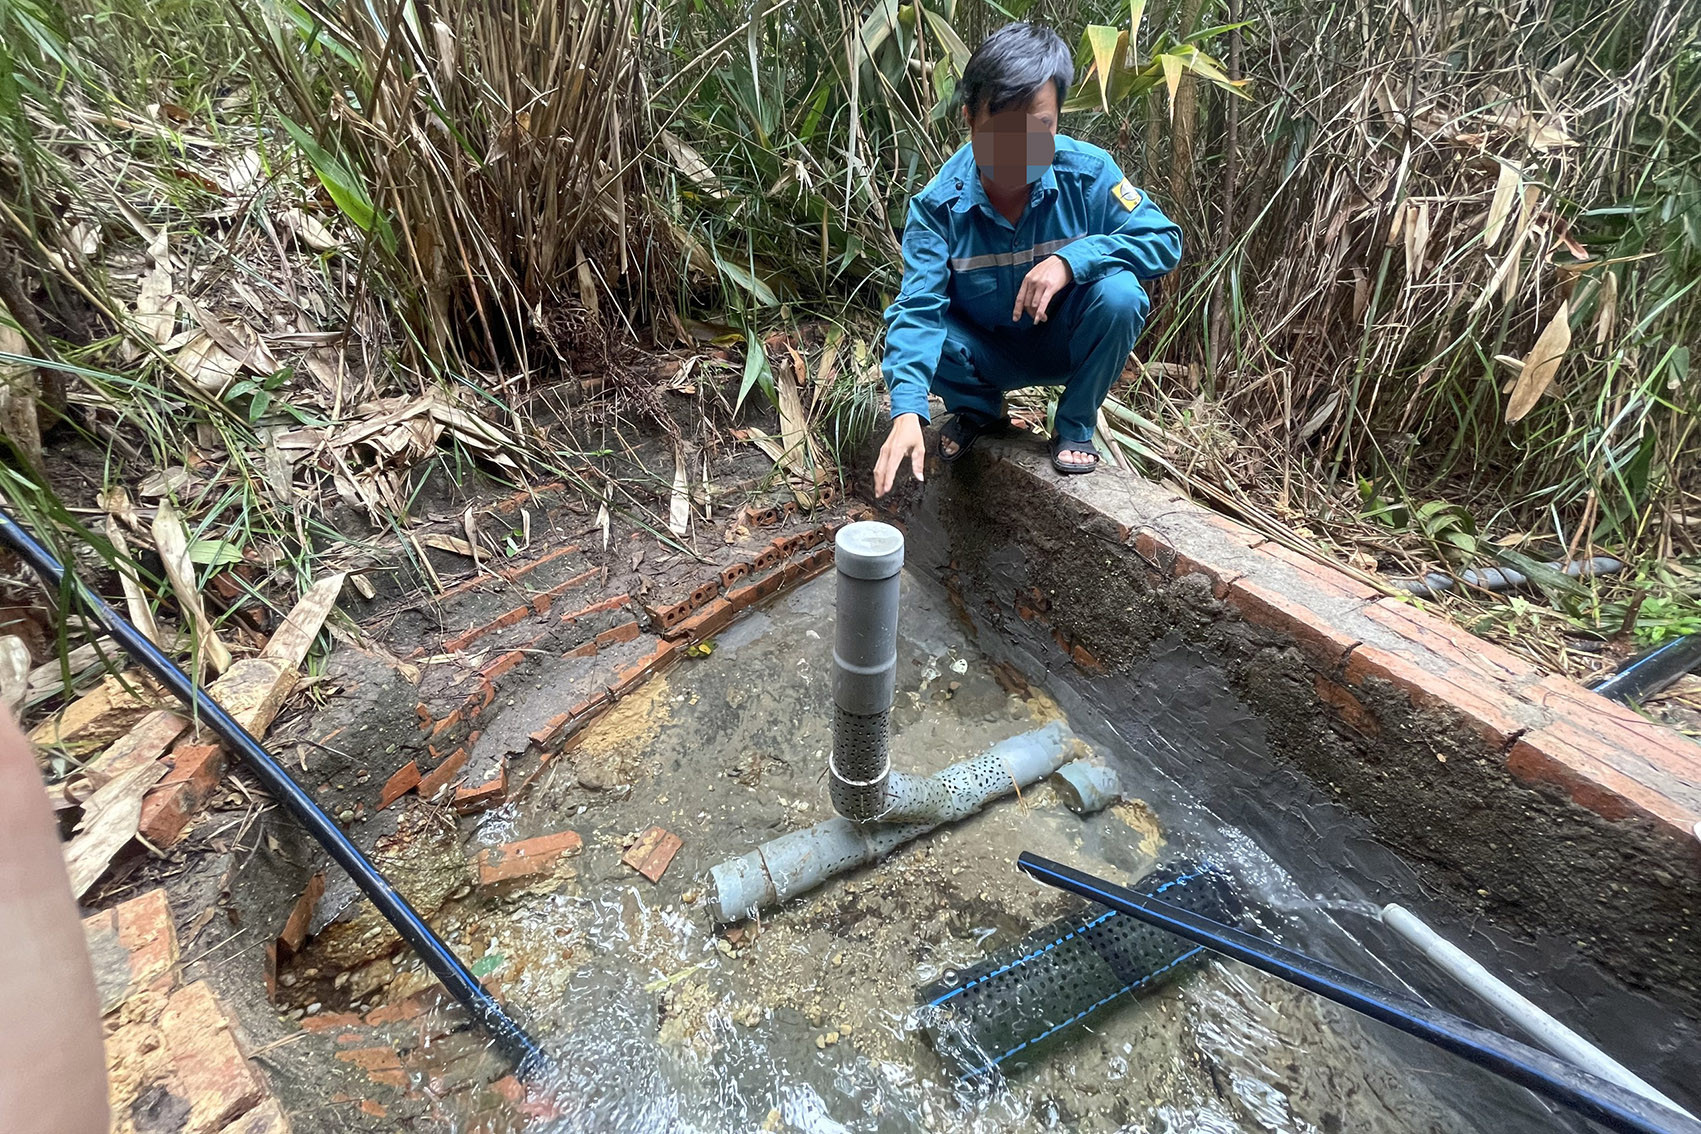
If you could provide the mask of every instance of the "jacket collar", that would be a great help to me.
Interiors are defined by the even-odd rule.
[[[961,213],[979,206],[983,212],[991,218],[999,220],[1004,219],[986,195],[978,170],[971,157],[960,178],[961,189],[953,206],[954,211]],[[1048,166],[1041,178],[1030,186],[1029,209],[1033,208],[1046,198],[1058,193],[1055,162]]]

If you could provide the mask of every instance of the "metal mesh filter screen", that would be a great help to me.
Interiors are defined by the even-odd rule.
[[[863,782],[873,780],[886,770],[889,759],[889,710],[870,715],[853,714],[835,707],[833,725],[833,763],[840,776],[850,781]]]
[[[867,715],[851,713],[835,706],[834,714],[832,768],[834,774],[829,777],[829,793],[832,805],[838,814],[858,822],[874,819],[885,809],[889,752],[889,710]]]
[[[1153,989],[1201,958],[1203,950],[1189,941],[1093,904],[1082,913],[1055,922],[971,968],[951,973],[920,991],[920,1021],[925,1035],[939,1055],[965,1077],[1026,1066],[1037,1045],[1127,994]],[[1210,866],[1189,865],[1164,867],[1143,881],[1141,888],[1189,910],[1233,925],[1240,918],[1239,906],[1228,878]]]

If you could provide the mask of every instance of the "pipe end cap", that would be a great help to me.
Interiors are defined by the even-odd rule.
[[[838,571],[853,578],[875,580],[890,578],[900,571],[904,562],[905,541],[903,533],[891,525],[877,521],[859,521],[847,525],[839,530],[835,538],[835,561]]]
[[[1092,764],[1082,758],[1063,765],[1055,774],[1053,782],[1062,802],[1072,811],[1081,815],[1093,814],[1113,804],[1123,797],[1120,780],[1115,771],[1109,767]]]

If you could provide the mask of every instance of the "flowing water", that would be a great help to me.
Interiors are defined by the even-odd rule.
[[[1390,986],[1434,997],[1438,986],[1374,924],[1377,900],[1410,900],[1415,877],[1313,788],[1269,767],[1257,725],[1208,669],[1179,646],[1156,653],[1148,690],[1113,712],[1095,713],[1075,690],[1030,688],[977,650],[942,593],[905,577],[893,766],[927,773],[1061,715],[1121,773],[1128,800],[1097,816],[1074,816],[1041,784],[724,937],[708,921],[708,868],[765,840],[825,818],[833,584],[829,574],[728,629],[709,656],[687,660],[622,703],[520,801],[482,818],[479,839],[490,844],[572,828],[585,838],[570,879],[473,906],[444,929],[561,1060],[555,1117],[534,1119],[533,1130],[781,1131],[1038,1130],[1414,1132],[1567,1129],[1567,1121],[1527,1094],[1250,969],[1215,960],[1151,995],[1110,1004],[1046,1046],[1036,1065],[1006,1078],[959,1084],[920,1038],[912,1010],[916,988],[1077,908],[1075,900],[1027,880],[1012,863],[1026,849],[1129,884],[1162,861],[1209,859],[1233,873],[1260,932]],[[652,823],[681,835],[685,845],[657,885],[620,863],[623,846]]]

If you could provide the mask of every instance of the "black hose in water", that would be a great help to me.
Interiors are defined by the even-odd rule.
[[[1701,634],[1690,634],[1671,641],[1629,662],[1615,673],[1592,687],[1595,692],[1619,702],[1641,701],[1668,688],[1683,676],[1701,667]]]
[[[1611,1129],[1629,1134],[1701,1134],[1701,1123],[1529,1046],[1314,959],[1201,916],[1153,896],[1143,895],[1025,851],[1018,857],[1017,867],[1041,882],[1064,889],[1254,967],[1433,1044],[1546,1097]]]
[[[537,1076],[548,1070],[548,1058],[524,1030],[502,1008],[403,897],[251,734],[137,629],[65,569],[52,553],[4,512],[0,510],[0,541],[13,549],[54,588],[69,582],[98,621],[129,654],[213,729],[246,764],[268,793],[283,806],[354,880],[388,922],[526,1076]]]

